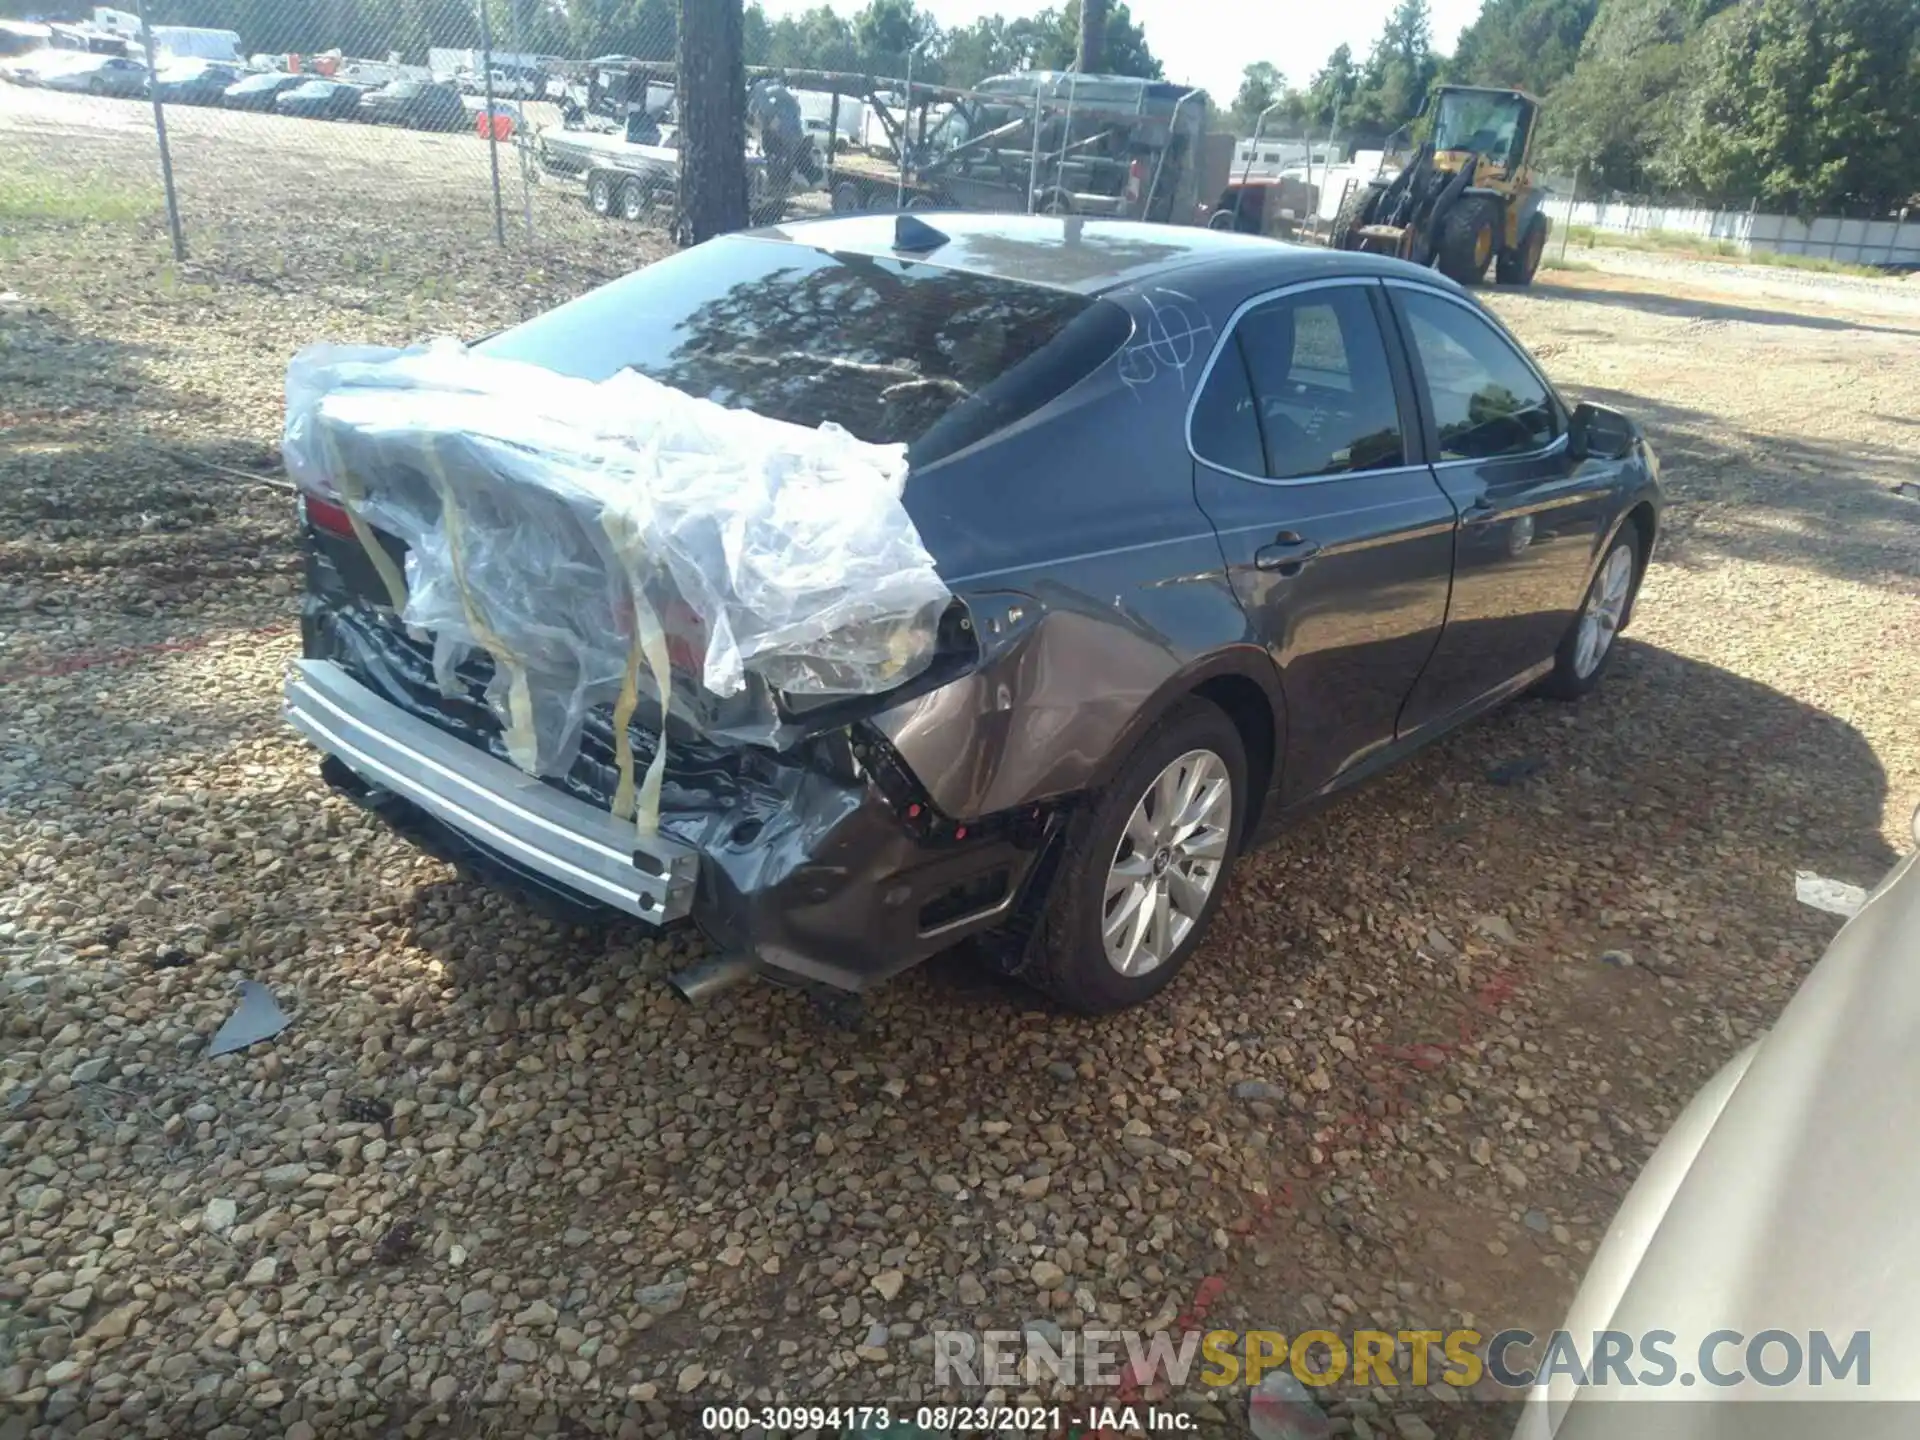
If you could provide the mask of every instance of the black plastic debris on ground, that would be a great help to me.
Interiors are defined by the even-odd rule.
[[[393,1118],[393,1108],[390,1103],[376,1097],[349,1097],[342,1104],[342,1118],[350,1123],[387,1126]]]
[[[1548,768],[1549,763],[1543,756],[1528,755],[1496,763],[1486,770],[1486,778],[1490,783],[1500,786],[1511,786],[1519,784]]]

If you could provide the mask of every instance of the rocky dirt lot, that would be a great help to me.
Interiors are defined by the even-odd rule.
[[[885,989],[849,1031],[791,992],[750,988],[694,1012],[660,983],[697,942],[562,928],[424,858],[327,792],[275,712],[297,601],[290,501],[273,476],[282,367],[299,344],[477,333],[559,300],[652,254],[645,232],[608,227],[500,254],[473,232],[469,183],[349,157],[325,187],[240,158],[207,183],[225,141],[191,114],[177,126],[200,186],[190,263],[167,262],[147,136],[124,105],[0,91],[0,1184],[0,1436],[133,1434],[694,1433],[693,1400],[902,1401],[933,1394],[930,1335],[939,1327],[1551,1328],[1626,1187],[1693,1089],[1773,1019],[1839,922],[1794,902],[1796,869],[1869,884],[1894,860],[1920,792],[1920,505],[1892,487],[1920,483],[1920,311],[1911,282],[1750,294],[1706,267],[1654,275],[1572,272],[1491,301],[1571,390],[1642,417],[1665,461],[1671,522],[1616,669],[1586,704],[1516,703],[1246,860],[1210,943],[1178,984],[1144,1011],[1096,1023],[1056,1013],[956,956]],[[1406,1388],[1320,1395],[1339,1433],[1407,1439],[1504,1434],[1507,1407]],[[268,986],[292,1021],[275,1042],[213,1060],[201,1053],[246,979]],[[1231,1432],[1245,1400],[1217,1393],[1208,1402]],[[347,172],[406,189],[341,193]]]

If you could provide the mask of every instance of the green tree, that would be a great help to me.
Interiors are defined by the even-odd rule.
[[[1342,129],[1350,129],[1352,117],[1348,108],[1358,84],[1358,75],[1349,46],[1343,43],[1334,50],[1326,63],[1310,80],[1303,94],[1303,120],[1317,128],[1331,125],[1338,110],[1342,120]]]
[[[1371,51],[1348,111],[1353,130],[1382,135],[1405,123],[1417,111],[1435,79],[1440,64],[1432,49],[1430,21],[1426,0],[1399,0]]]
[[[918,47],[914,66],[917,76],[931,78],[930,65],[938,60],[939,26],[929,13],[919,10],[911,0],[871,0],[853,22],[853,33],[861,55],[860,68],[873,74],[904,75],[908,52]]]
[[[768,64],[784,68],[856,71],[860,69],[860,50],[851,23],[823,3],[798,15],[785,15],[771,25],[768,41]]]
[[[1152,53],[1142,28],[1134,22],[1124,0],[1110,0],[1100,49],[1102,73],[1157,79],[1164,77],[1162,65]],[[1080,0],[1068,0],[1062,11],[1042,10],[1033,17],[1041,38],[1033,61],[1037,68],[1064,70],[1074,67],[1079,53],[1080,25]]]
[[[1694,0],[1606,0],[1587,34],[1574,70],[1555,90],[1541,121],[1542,153],[1548,163],[1569,171],[1581,171],[1603,190],[1643,194],[1659,182],[1652,167],[1654,157],[1679,126],[1682,89],[1700,26]]]
[[[1757,197],[1761,204],[1809,213],[1850,204],[1889,209],[1920,191],[1920,41],[1920,10],[1909,0],[1750,0],[1711,27],[1700,53],[1684,121],[1655,164],[1670,180],[1718,199]]]
[[[1285,97],[1287,84],[1284,75],[1271,62],[1257,61],[1245,66],[1240,87],[1232,102],[1230,120],[1236,134],[1243,137],[1252,135],[1263,111]],[[1266,133],[1275,133],[1274,116],[1269,117]]]
[[[966,88],[989,76],[1014,72],[1034,66],[1043,38],[1039,27],[1032,18],[1008,19],[998,15],[981,17],[970,25],[947,32],[940,60],[945,83]]]
[[[1598,12],[1600,0],[1487,0],[1478,16],[1463,32],[1447,68],[1448,78],[1464,83],[1517,86],[1542,96],[1574,69],[1581,45]]]
[[[771,64],[772,44],[772,25],[761,5],[756,2],[746,6],[743,12],[742,45],[745,63],[750,66],[763,66]]]

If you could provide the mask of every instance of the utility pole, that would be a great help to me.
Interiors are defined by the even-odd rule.
[[[746,113],[742,0],[680,0],[676,97],[680,121],[679,237],[684,244],[697,244],[717,235],[746,227],[749,212],[745,160]]]
[[[1103,57],[1103,49],[1108,17],[1108,0],[1081,0],[1080,29],[1078,40],[1078,53],[1075,67],[1081,75],[1099,74]]]

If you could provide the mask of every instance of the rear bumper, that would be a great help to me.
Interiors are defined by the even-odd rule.
[[[318,747],[342,762],[366,783],[404,801],[515,865],[565,889],[658,926],[689,915],[698,871],[698,853],[663,836],[640,844],[634,826],[525,774],[513,766],[481,752],[385,700],[327,660],[296,661],[286,683],[285,712],[290,724]]]
[[[322,768],[334,786],[423,848],[488,882],[511,886],[547,910],[618,912],[655,927],[691,919],[726,956],[747,958],[765,970],[858,993],[970,936],[996,929],[1017,911],[1048,830],[1043,819],[938,833],[915,832],[875,785],[784,765],[777,800],[737,793],[714,812],[668,810],[660,837],[640,843],[633,828],[589,801],[534,778],[389,699],[330,659],[296,661],[287,681],[285,711],[290,724],[330,758]]]

